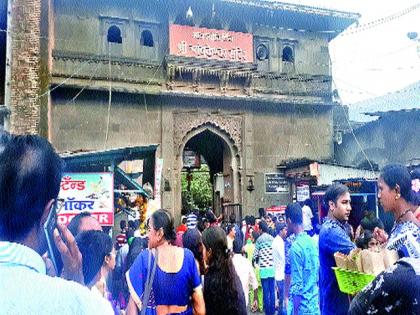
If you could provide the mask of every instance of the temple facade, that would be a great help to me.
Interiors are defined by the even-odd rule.
[[[181,214],[181,174],[185,149],[196,152],[207,161],[212,176],[220,175],[222,182],[220,206],[241,205],[244,214],[255,213],[256,208],[291,202],[290,187],[278,165],[290,159],[330,160],[334,155],[332,112],[331,70],[328,42],[359,18],[357,14],[271,1],[221,0],[188,1],[184,0],[114,1],[14,0],[10,29],[12,33],[20,28],[20,38],[11,37],[11,52],[13,56],[8,124],[11,131],[39,133],[49,138],[58,151],[99,150],[136,146],[158,145],[155,158],[163,160],[161,195],[163,207],[172,209],[175,215]],[[36,14],[37,21],[23,8],[29,1]],[[31,65],[20,58],[22,54],[34,61]],[[30,84],[22,83],[27,77],[36,80]],[[20,72],[21,67],[27,67],[29,72]],[[16,23],[24,20],[27,26]],[[29,46],[28,40],[36,43]]]

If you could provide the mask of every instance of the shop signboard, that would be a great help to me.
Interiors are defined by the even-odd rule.
[[[198,169],[201,167],[201,163],[200,154],[196,153],[196,152],[189,149],[184,149],[183,154],[183,167],[189,169]]]
[[[289,184],[284,175],[279,173],[266,173],[265,176],[265,193],[269,194],[272,193],[288,193],[289,191]]]
[[[284,214],[285,211],[287,206],[286,205],[274,206],[273,204],[273,206],[266,208],[266,212],[272,214],[276,215],[279,214]]]
[[[170,41],[169,54],[175,56],[187,57],[245,63],[253,63],[254,59],[253,50],[253,35],[249,33],[244,33],[221,30],[203,28],[172,24],[169,27],[169,39]]]
[[[303,202],[307,199],[310,199],[310,187],[308,183],[301,183],[296,185],[296,198],[297,202]]]
[[[88,212],[99,221],[102,226],[113,226],[114,222],[114,177],[112,172],[106,172],[104,173],[65,173],[61,181],[60,190],[57,203],[58,222],[66,225],[78,214],[82,212]]]
[[[349,190],[351,194],[356,193],[363,193],[368,194],[366,193],[376,194],[377,188],[376,189],[377,184],[376,180],[355,179],[347,179],[345,180],[339,180],[335,181],[338,182],[348,187]]]

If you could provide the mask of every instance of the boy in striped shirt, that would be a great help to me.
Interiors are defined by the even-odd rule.
[[[255,249],[253,257],[253,262],[257,262],[259,266],[260,270],[260,275],[263,291],[263,297],[264,311],[266,315],[273,315],[275,312],[275,285],[274,274],[275,276],[273,258],[272,244],[274,239],[269,233],[269,228],[266,222],[263,219],[259,224],[259,228],[262,233],[256,241],[255,245]]]

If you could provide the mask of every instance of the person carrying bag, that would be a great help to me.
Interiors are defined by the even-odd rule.
[[[165,210],[157,210],[152,215],[149,221],[148,227],[149,249],[141,252],[126,275],[128,285],[130,293],[130,297],[127,309],[127,315],[137,315],[140,311],[140,315],[157,315],[178,314],[182,315],[205,314],[205,309],[200,277],[192,251],[171,245],[175,237],[175,231],[171,214]]]

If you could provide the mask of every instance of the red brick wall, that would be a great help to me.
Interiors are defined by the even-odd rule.
[[[39,78],[40,72],[40,29],[41,7],[41,0],[14,0],[12,7],[12,22],[10,29],[12,38],[11,45],[12,50],[11,71],[11,100],[10,131],[14,133],[39,133],[40,115],[40,107],[41,101],[38,97],[40,93],[40,82]]]

